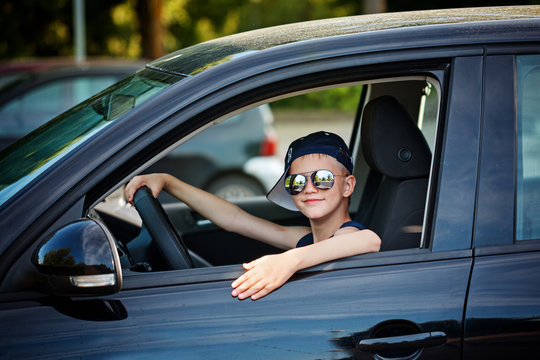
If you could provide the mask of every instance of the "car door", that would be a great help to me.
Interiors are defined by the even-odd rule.
[[[499,49],[500,53],[486,57],[486,68],[483,129],[480,179],[476,226],[474,235],[475,257],[467,305],[464,340],[464,356],[471,359],[482,357],[496,359],[504,359],[518,356],[535,357],[540,350],[539,324],[540,314],[540,279],[539,214],[540,174],[538,170],[539,157],[538,153],[540,121],[539,112],[539,92],[540,56],[530,53],[530,49]]]
[[[437,64],[435,73],[441,83],[439,136],[436,143],[421,247],[358,256],[320,265],[300,272],[278,290],[263,299],[239,301],[231,297],[230,283],[243,272],[239,264],[152,273],[141,273],[125,270],[122,290],[117,294],[87,299],[49,297],[37,294],[17,293],[4,296],[0,308],[0,320],[5,327],[0,341],[3,354],[15,357],[57,358],[62,357],[181,357],[186,359],[259,358],[289,359],[294,358],[417,358],[458,359],[461,355],[463,309],[472,263],[471,243],[476,176],[482,67],[481,56],[464,56]]]

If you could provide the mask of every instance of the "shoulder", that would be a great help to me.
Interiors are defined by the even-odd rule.
[[[299,239],[296,245],[296,248],[302,247],[310,245],[314,243],[313,238],[313,234],[310,232]]]
[[[345,223],[338,229],[334,235],[338,235],[356,232],[360,232],[366,229],[363,225],[356,221],[351,220]]]

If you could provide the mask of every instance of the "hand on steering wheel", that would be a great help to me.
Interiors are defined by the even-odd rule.
[[[160,203],[153,196],[149,188],[144,186],[136,191],[133,202],[135,207],[142,219],[143,223],[159,251],[167,266],[171,269],[185,269],[194,267],[194,263],[184,242],[173,226]]]

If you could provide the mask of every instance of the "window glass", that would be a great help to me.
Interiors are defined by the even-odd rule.
[[[57,114],[62,110],[66,91],[66,85],[63,80],[60,82],[55,82],[46,84],[27,93],[26,95],[22,96],[22,106],[24,111],[31,113],[33,112]]]
[[[0,206],[6,201],[69,152],[68,150],[79,145],[101,129],[110,125],[121,116],[184,77],[160,73],[145,69],[123,80],[112,86],[98,96],[90,98],[79,106],[73,108],[57,117],[45,126],[35,130],[6,150],[0,153]]]
[[[438,93],[436,87],[430,82],[427,81],[422,91],[422,96],[421,96],[419,113],[417,121],[418,126],[422,132],[433,154],[435,143],[436,126],[438,116],[439,100]]]
[[[20,134],[21,122],[20,116],[21,112],[21,103],[20,98],[17,98],[0,108],[0,136],[5,136]]]
[[[535,55],[517,57],[517,117],[518,121],[517,152],[517,179],[516,240],[523,240],[540,239],[540,233],[540,55]]]
[[[83,77],[69,79],[71,92],[69,108],[78,104],[90,97],[96,94],[100,91],[110,86],[118,81],[118,77],[109,75],[105,75],[101,76]]]
[[[14,98],[0,109],[0,134],[20,137],[28,133],[68,108],[64,105],[67,92],[66,83],[60,82],[49,83],[32,90],[25,94]]]
[[[66,98],[68,94],[68,88],[65,81],[60,81],[46,84],[29,92],[25,95],[21,96],[21,111],[18,115],[20,119],[19,135],[22,136],[35,129],[54,117],[67,109],[66,102]]]
[[[0,133],[21,137],[42,125],[53,118],[101,91],[116,82],[116,77],[108,75],[100,76],[58,79],[53,82],[48,83],[38,87],[14,99],[0,109]]]

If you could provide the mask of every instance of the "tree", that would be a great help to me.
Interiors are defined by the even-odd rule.
[[[136,10],[141,36],[142,58],[155,59],[164,55],[163,38],[163,24],[161,18],[163,4],[161,0],[137,0]]]

